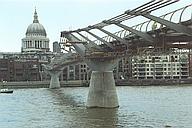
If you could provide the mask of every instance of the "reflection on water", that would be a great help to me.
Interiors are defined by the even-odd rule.
[[[178,128],[185,127],[192,127],[191,123],[192,117],[192,87],[188,86],[183,87],[171,86],[151,86],[149,87],[117,87],[118,94],[120,107],[115,109],[86,108],[85,105],[88,92],[88,88],[84,87],[79,88],[75,88],[47,89],[22,89],[14,90],[14,94],[0,94],[0,128],[61,128],[112,128],[136,128],[134,127],[143,128],[170,127]]]
[[[59,89],[55,90],[50,89],[51,94],[55,99],[54,103],[53,104],[61,106],[59,107],[60,112],[64,114],[64,115],[68,114],[67,118],[65,122],[69,121],[67,125],[66,123],[65,126],[72,127],[80,127],[84,128],[88,127],[90,128],[101,127],[116,128],[117,120],[117,109],[105,109],[93,108],[87,109],[85,106],[85,102],[87,94],[88,88],[79,88],[79,90],[74,91],[74,88],[67,88],[68,91],[66,92],[63,91],[63,89]],[[60,107],[62,106],[68,106],[68,108],[64,110],[63,109],[61,110]],[[77,93],[79,92],[85,92],[83,93]]]

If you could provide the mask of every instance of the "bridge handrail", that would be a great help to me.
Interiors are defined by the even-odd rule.
[[[192,4],[186,6],[181,8],[180,8],[170,12],[160,16],[158,16],[164,19],[167,17],[165,16],[171,15],[169,21],[171,21],[175,13],[181,11],[180,14],[179,18],[178,23],[181,23],[182,22],[182,18],[183,14],[187,8],[192,7]],[[153,21],[151,20],[147,20],[147,21],[140,23],[131,27],[132,28],[136,27],[134,28],[136,28],[136,31],[138,27],[140,32],[141,31],[145,23],[146,25],[147,23],[145,30],[145,32],[151,31],[149,29],[149,24]],[[124,37],[129,35],[132,34],[132,33],[128,31],[123,29],[123,30],[118,31],[114,33],[114,34],[118,36],[119,34],[121,38],[125,38]],[[106,41],[111,42],[115,40],[113,37],[108,36],[105,36],[101,38],[104,39]],[[94,40],[95,43],[98,44],[102,44],[102,42],[98,40]],[[159,29],[163,27],[163,25],[161,25],[155,29],[153,30]],[[153,22],[155,23],[154,20]],[[140,25],[140,29],[139,27]],[[122,34],[123,33],[125,34]]]
[[[83,60],[84,59],[77,54],[76,54],[71,57],[69,57],[62,61],[61,59],[60,61],[53,63],[55,64],[48,65],[44,65],[45,69],[48,70],[61,70],[66,66],[72,64],[79,63],[77,62],[82,62]]]

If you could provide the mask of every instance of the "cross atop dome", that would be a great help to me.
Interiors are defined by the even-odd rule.
[[[33,23],[39,23],[38,18],[37,11],[36,13],[36,8],[35,6],[34,18]]]

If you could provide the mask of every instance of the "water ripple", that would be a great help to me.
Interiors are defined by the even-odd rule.
[[[0,94],[0,128],[61,128],[107,128],[166,128],[170,127],[179,128],[188,128],[192,127],[191,123],[192,117],[192,87],[166,86],[159,86],[157,87],[153,86],[148,87],[117,87],[118,94],[120,107],[116,109],[101,109],[97,108],[87,109],[85,106],[88,92],[88,88],[84,87],[80,88],[75,88],[47,89],[16,89],[13,94],[9,95],[4,94]]]

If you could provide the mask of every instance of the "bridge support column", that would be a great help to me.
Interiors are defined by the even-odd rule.
[[[119,106],[118,101],[118,99],[116,91],[115,83],[113,73],[112,71],[93,71],[91,75],[90,85],[89,90],[87,101],[87,107],[93,107],[110,108],[114,108]]]
[[[60,85],[59,76],[61,72],[59,71],[53,71],[55,72],[50,72],[51,78],[50,84],[49,88],[53,89],[58,88],[60,88]]]

